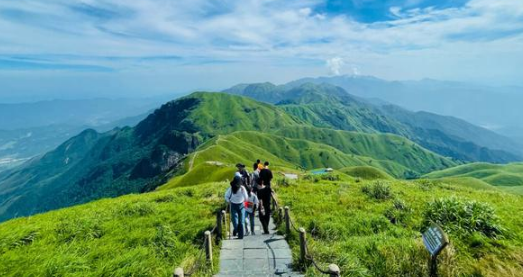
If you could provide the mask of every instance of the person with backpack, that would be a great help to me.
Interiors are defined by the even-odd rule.
[[[269,234],[269,225],[271,214],[271,206],[272,192],[270,187],[266,186],[264,181],[262,179],[259,185],[257,194],[259,201],[259,217],[263,230],[263,234]]]
[[[252,188],[254,193],[257,193],[258,185],[260,181],[260,174],[259,176],[260,171],[257,167],[251,174],[251,186]]]
[[[269,168],[269,163],[267,160],[264,164],[264,168],[261,170],[259,174],[260,178],[265,185],[265,186],[269,187],[269,190],[271,187],[271,180],[273,179],[273,175],[271,170]]]
[[[253,188],[251,187],[250,191],[248,191],[248,199],[245,203],[246,218],[245,225],[246,234],[256,235],[255,234],[254,224],[255,218],[255,214],[257,207],[259,203],[257,195],[253,192]],[[248,225],[250,225],[250,233],[249,230]]]
[[[251,179],[249,174],[245,168],[245,165],[238,163],[236,166],[237,168],[241,178],[242,184],[249,192],[251,184]]]
[[[243,239],[244,235],[245,209],[244,203],[249,199],[246,188],[242,184],[241,177],[236,174],[225,194],[225,199],[230,206],[231,218],[233,225],[233,234],[234,236],[238,235],[238,239]]]

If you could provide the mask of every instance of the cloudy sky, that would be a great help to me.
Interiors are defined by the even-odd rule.
[[[407,80],[428,78],[485,83],[495,85],[523,85],[523,0],[331,0],[186,0],[1,0],[0,5],[0,101],[31,96],[35,99],[44,97],[139,96],[188,91],[198,89],[218,89],[242,82],[270,81],[280,83],[301,77],[346,74],[371,75],[390,80]]]

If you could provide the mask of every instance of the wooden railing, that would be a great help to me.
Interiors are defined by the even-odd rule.
[[[202,247],[200,249],[200,254],[196,261],[190,269],[186,273],[182,267],[178,267],[174,270],[173,277],[184,277],[191,276],[196,273],[199,268],[204,264],[210,265],[211,270],[213,269],[212,244],[212,235],[215,234],[216,236],[216,245],[223,239],[224,232],[225,233],[227,228],[226,219],[226,210],[222,210],[216,214],[216,225],[210,230],[204,232],[204,239]],[[203,253],[205,253],[205,260],[203,260]],[[225,226],[225,232],[223,227]]]

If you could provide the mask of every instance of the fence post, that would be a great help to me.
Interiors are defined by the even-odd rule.
[[[286,232],[288,234],[290,234],[290,224],[289,207],[287,206],[285,206],[285,217],[284,215],[285,220]]]
[[[179,268],[181,267],[175,269],[173,277],[184,277],[184,273],[183,268]]]
[[[222,227],[223,229],[222,222],[223,222],[222,217],[222,213],[221,211],[216,214],[216,228],[217,236],[216,243],[218,244],[219,242],[222,238],[222,231],[223,233]]]
[[[330,277],[337,277],[341,276],[340,273],[341,275],[340,268],[335,264],[331,264],[328,266],[328,270],[330,274]]]
[[[284,211],[283,207],[279,207],[279,223],[283,222]]]
[[[431,257],[429,259],[429,271],[430,269],[429,276],[432,277],[436,277],[438,276],[437,269],[438,268],[437,263],[437,255],[431,255]]]
[[[307,249],[306,242],[307,244],[306,237],[306,231],[304,228],[300,228],[299,230],[300,234],[299,233],[300,239],[300,259],[302,263],[305,263],[307,255]]]
[[[227,238],[229,230],[228,223],[227,215],[226,210],[222,210],[222,216],[223,214],[222,218],[223,220],[224,232],[225,238]]]
[[[205,231],[205,241],[206,239],[205,248],[207,261],[210,262],[211,268],[211,269],[213,268],[212,251],[212,236],[210,231]]]

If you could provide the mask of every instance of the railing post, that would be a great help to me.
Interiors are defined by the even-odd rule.
[[[206,258],[209,263],[210,261],[211,268],[211,270],[213,266],[212,251],[212,236],[210,231],[205,231],[205,238],[206,242],[205,244]]]
[[[330,276],[331,277],[337,277],[341,276],[340,268],[335,264],[330,264],[328,268],[328,269]]]
[[[307,255],[306,236],[306,231],[304,228],[300,228],[299,230],[300,242],[300,259],[302,263],[305,263]]]
[[[181,267],[175,269],[173,277],[184,277],[184,273],[183,268],[179,268]]]
[[[225,210],[222,211],[223,217],[222,216],[223,222],[223,226],[225,227],[224,230],[225,230],[224,234],[226,238],[227,238],[229,230],[229,226],[227,216],[227,214]]]
[[[284,211],[283,207],[279,207],[279,222],[280,224],[283,220],[284,215]]]
[[[285,220],[286,232],[288,234],[290,234],[290,224],[289,207],[287,206],[285,206],[285,217],[284,215]]]
[[[222,221],[223,223],[222,217],[222,213],[221,211],[217,213],[216,218],[216,228],[217,236],[216,243],[220,243],[219,242],[222,238]]]

